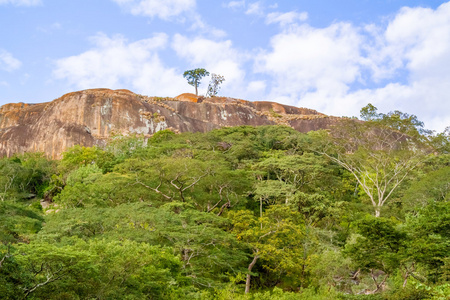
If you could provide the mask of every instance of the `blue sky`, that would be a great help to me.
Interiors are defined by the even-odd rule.
[[[359,116],[359,109],[371,102],[382,112],[397,110],[417,115],[427,127],[439,131],[450,125],[450,2],[426,0],[291,0],[63,0],[0,0],[0,105],[13,102],[43,102],[50,101],[72,91],[91,88],[129,89],[137,93],[153,96],[175,96],[184,92],[195,92],[182,76],[185,70],[202,67],[211,72],[226,76],[220,95],[249,100],[265,100],[314,109],[334,116]],[[198,91],[204,94],[208,81],[206,77]]]

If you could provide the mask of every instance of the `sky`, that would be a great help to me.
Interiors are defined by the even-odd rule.
[[[415,115],[429,128],[441,133],[450,123],[450,1],[410,0],[156,0],[0,0],[0,105],[19,102],[32,103],[47,102],[73,91],[95,88],[128,89],[136,93],[150,96],[173,97],[182,93],[195,91],[183,76],[184,71],[199,68],[226,77],[218,95],[254,101],[273,101],[289,105],[314,109],[329,115],[338,116],[359,117],[360,109],[370,103],[384,113],[395,110]],[[205,94],[209,79],[203,78],[198,93]]]

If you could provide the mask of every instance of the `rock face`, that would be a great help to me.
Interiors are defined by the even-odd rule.
[[[139,95],[127,90],[92,89],[67,94],[51,102],[36,104],[6,104],[0,108],[0,156],[10,156],[15,153],[34,152],[45,152],[50,158],[58,159],[63,151],[76,144],[84,146],[103,145],[111,135],[136,133],[149,136],[160,130],[169,129],[178,132],[204,132],[225,126],[249,125],[253,126],[283,124],[302,132],[327,128],[336,122],[337,118],[324,115],[313,110],[283,105],[271,102],[253,102],[223,97],[205,98],[190,94],[183,94],[175,98],[150,97]]]

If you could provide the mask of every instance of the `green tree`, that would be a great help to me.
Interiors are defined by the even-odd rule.
[[[83,147],[79,145],[75,145],[67,150],[62,155],[63,157],[59,163],[58,169],[61,174],[67,174],[77,168],[81,166],[85,166],[91,164],[95,164],[101,168],[104,173],[111,171],[113,167],[116,162],[113,152],[104,151],[96,146],[90,147]],[[131,152],[131,144],[129,149]],[[65,176],[62,177],[65,179]]]
[[[89,165],[82,166],[76,169],[69,173],[66,180],[67,184],[61,192],[61,193],[55,196],[54,201],[64,207],[72,207],[85,206],[90,204],[95,201],[91,200],[96,196],[93,195],[91,187],[102,175],[102,171],[97,165],[93,164],[87,164]]]
[[[0,158],[0,201],[11,200],[10,201],[31,199],[37,196],[42,197],[50,181],[51,173],[55,171],[54,162],[50,161],[40,153],[28,153],[16,156],[12,158]]]
[[[135,177],[135,184],[143,187],[166,200],[178,200],[184,202],[192,199],[193,195],[191,194],[198,184],[211,174],[212,170],[212,165],[199,160],[187,157],[161,157],[163,158],[148,160],[143,162],[130,160],[125,163],[133,163],[134,167],[137,172],[134,173]],[[126,164],[122,164],[120,167],[126,166]]]
[[[379,121],[368,121],[364,122],[347,119],[341,120],[331,131],[328,137],[324,136],[322,141],[327,141],[326,145],[318,151],[350,172],[356,179],[360,187],[369,198],[377,218],[381,215],[381,209],[405,180],[425,159],[430,151],[430,147],[424,143],[416,127],[416,119],[402,118],[400,113],[396,113]]]
[[[97,278],[91,276],[91,286],[95,284],[95,288],[90,291],[92,298],[99,299],[122,299],[125,295],[129,299],[164,299],[166,294],[184,284],[181,274],[181,264],[180,259],[174,256],[171,248],[157,246],[146,243],[140,243],[128,240],[121,241],[93,240],[86,243],[80,243],[80,249],[86,251],[96,257],[96,261],[92,265],[97,271],[95,274]]]
[[[2,300],[6,294],[6,299],[123,299],[162,299],[167,298],[168,294],[182,286],[186,280],[181,274],[181,260],[172,254],[172,249],[128,240],[112,241],[101,239],[84,241],[73,237],[61,243],[37,241],[26,244],[18,244],[15,249],[5,249],[0,246],[0,282],[6,286],[0,286],[2,292]]]
[[[349,242],[346,246],[345,253],[349,255],[359,268],[363,271],[369,272],[370,276],[376,287],[369,293],[376,293],[385,285],[387,278],[397,272],[403,266],[407,266],[408,259],[405,259],[405,252],[407,248],[408,238],[406,233],[402,230],[391,220],[380,217],[367,216],[367,217],[357,222],[356,223],[358,234],[354,240]]]
[[[0,160],[0,201],[12,200],[12,201],[20,199],[24,197],[24,190],[27,180],[27,173],[26,169],[22,166],[19,159],[12,159],[4,158]]]
[[[445,154],[449,155],[450,153],[450,126],[447,126],[444,131],[435,135],[431,137],[430,142],[433,148],[441,154]]]
[[[403,209],[406,212],[410,212],[417,213],[417,211],[425,207],[431,203],[438,202],[450,202],[450,166],[445,166],[437,170],[429,172],[420,179],[412,183],[408,190],[406,190],[402,199]]]
[[[197,96],[198,94],[198,86],[199,86],[201,82],[200,83],[201,78],[202,78],[209,75],[209,72],[207,71],[203,68],[196,68],[198,69],[188,70],[183,73],[183,76],[188,80],[188,84],[189,84],[195,87],[195,90]]]
[[[246,244],[252,251],[251,257],[252,259],[248,266],[248,270],[246,278],[245,293],[249,293],[251,285],[251,276],[255,274],[252,271],[259,259],[263,259],[265,268],[274,273],[280,273],[285,275],[285,279],[291,277],[301,281],[302,266],[304,263],[304,251],[302,242],[305,236],[304,227],[300,224],[301,218],[298,214],[286,206],[275,205],[267,209],[262,216],[258,218],[251,212],[247,210],[233,211],[229,212],[229,217],[232,221],[233,225],[232,230],[238,240]]]
[[[29,241],[31,237],[41,229],[43,220],[45,220],[38,213],[28,208],[23,207],[18,204],[13,204],[6,202],[0,202],[0,243],[6,244]]]
[[[335,190],[340,189],[340,182],[332,172],[337,167],[322,156],[307,151],[301,155],[295,154],[288,155],[285,151],[274,151],[266,153],[267,158],[252,166],[258,179],[253,192],[255,198],[260,199],[260,211],[262,211],[262,206],[263,202],[271,204],[279,204],[284,203],[293,207],[297,210],[305,217],[305,221],[310,224],[316,223],[325,217],[337,212],[337,208],[343,204],[343,202],[330,197],[336,195]]]
[[[370,103],[367,106],[363,107],[360,111],[360,116],[362,120],[366,121],[377,120],[381,118],[382,116],[381,114],[377,112],[377,108]]]
[[[200,288],[218,286],[228,280],[227,273],[232,274],[239,272],[246,257],[242,246],[238,244],[233,235],[224,230],[229,223],[227,219],[205,212],[199,212],[186,203],[172,202],[158,208],[152,207],[148,201],[103,208],[98,207],[67,209],[48,216],[46,226],[37,237],[38,241],[50,243],[64,243],[76,237],[86,241],[95,240],[105,240],[111,242],[123,241],[127,240],[141,243],[170,248],[171,254],[178,258],[181,264],[181,274],[188,277],[191,285]],[[138,257],[132,260],[139,262]],[[121,261],[126,258],[116,258]],[[111,256],[111,260],[115,259]]]
[[[68,294],[68,290],[72,290],[72,297],[77,293],[76,289],[77,285],[76,282],[84,282],[88,280],[92,277],[92,269],[94,262],[94,256],[89,253],[74,246],[59,247],[55,244],[41,243],[33,243],[29,244],[20,244],[16,251],[21,254],[14,257],[24,270],[22,276],[28,279],[24,283],[22,287],[23,295],[23,300],[34,294],[38,299],[47,298],[56,298],[55,295],[61,295]],[[48,296],[49,294],[54,296]]]
[[[406,229],[409,233],[411,237],[407,253],[416,264],[424,268],[426,276],[430,282],[437,283],[440,281],[445,282],[450,279],[450,192],[450,167],[446,167],[439,171],[432,172],[408,192],[406,196],[411,199],[416,203],[416,208],[409,213],[406,217]]]
[[[28,279],[27,276],[24,276],[24,271],[21,265],[17,261],[15,257],[15,249],[10,245],[4,245],[0,244],[0,294],[2,299],[17,299],[22,298],[23,292],[22,288]]]

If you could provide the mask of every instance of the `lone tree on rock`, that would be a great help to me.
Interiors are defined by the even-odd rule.
[[[217,74],[212,73],[211,76],[211,80],[208,87],[207,95],[208,97],[212,97],[216,96],[220,88],[220,84],[225,80],[224,76]]]
[[[195,87],[195,91],[197,96],[198,96],[198,86],[200,83],[201,78],[209,75],[210,73],[203,68],[199,68],[192,70],[188,70],[184,72],[183,76],[187,79],[189,84]]]

